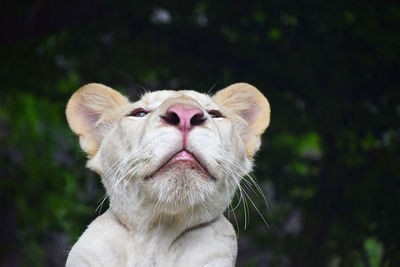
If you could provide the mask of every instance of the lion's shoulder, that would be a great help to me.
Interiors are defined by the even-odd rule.
[[[90,224],[82,235],[72,248],[69,254],[67,261],[66,266],[83,266],[88,265],[93,266],[94,261],[97,266],[115,266],[126,263],[125,249],[128,238],[128,233],[126,229],[115,217],[110,211],[106,211],[104,214],[98,217]]]

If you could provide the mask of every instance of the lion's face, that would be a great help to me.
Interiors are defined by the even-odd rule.
[[[152,212],[154,216],[171,215],[182,215],[194,221],[207,221],[222,213],[228,205],[242,177],[252,169],[251,160],[260,143],[260,135],[269,124],[269,106],[267,101],[258,90],[247,84],[235,84],[221,91],[213,97],[193,91],[160,91],[145,94],[139,101],[131,103],[124,97],[110,88],[96,84],[90,84],[80,89],[71,99],[67,108],[67,115],[71,128],[80,136],[81,146],[88,154],[90,158],[88,166],[100,174],[110,198],[110,207],[123,217],[128,217],[138,209],[146,209]]]

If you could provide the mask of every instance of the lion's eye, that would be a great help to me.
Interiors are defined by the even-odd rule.
[[[126,116],[139,117],[144,117],[150,112],[143,109],[137,109],[133,111]]]
[[[208,111],[208,114],[213,118],[222,118],[223,116],[221,112],[217,110],[212,110]]]

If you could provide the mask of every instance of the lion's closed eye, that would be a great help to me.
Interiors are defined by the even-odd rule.
[[[225,116],[218,110],[209,110],[208,113],[212,118],[224,118]]]
[[[149,113],[151,112],[143,108],[138,108],[128,113],[126,116],[131,117],[144,117]]]

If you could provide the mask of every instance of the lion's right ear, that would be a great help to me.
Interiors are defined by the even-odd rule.
[[[74,93],[67,104],[66,115],[69,125],[73,132],[78,135],[81,147],[88,155],[89,157],[93,157],[97,152],[103,138],[114,122],[116,122],[121,115],[125,106],[129,103],[128,99],[115,90],[101,84],[92,83],[84,86]]]

